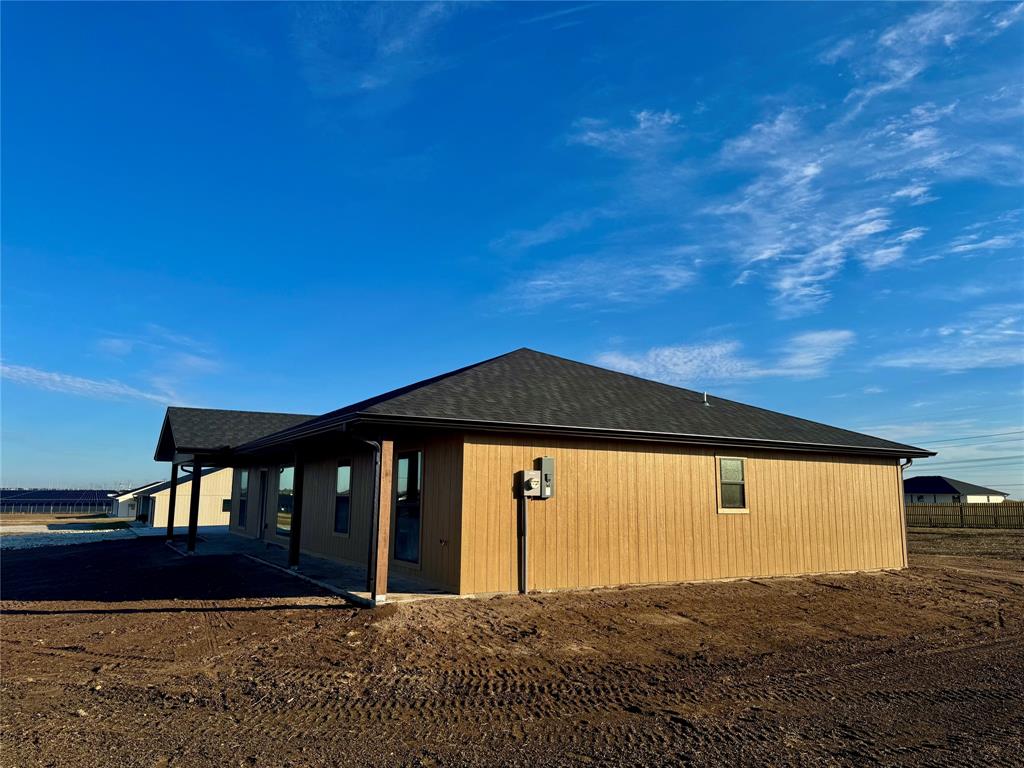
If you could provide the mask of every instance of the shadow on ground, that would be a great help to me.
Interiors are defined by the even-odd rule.
[[[106,541],[68,546],[55,546],[5,552],[0,563],[0,598],[4,601],[132,603],[136,605],[105,608],[61,608],[53,613],[203,611],[201,606],[155,606],[137,605],[149,601],[220,601],[249,598],[302,598],[328,596],[328,592],[310,583],[269,568],[241,555],[217,555],[187,558],[172,551],[161,538],[141,538],[125,541]],[[48,613],[44,610],[20,610],[11,606],[4,614]],[[235,610],[257,610],[258,605]],[[280,602],[271,608],[281,609]]]

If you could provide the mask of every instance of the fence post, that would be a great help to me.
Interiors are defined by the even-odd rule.
[[[962,500],[959,505],[960,528],[965,528],[964,511],[964,505]]]
[[[996,504],[992,506],[993,512],[993,527],[998,529],[999,525],[999,506],[1000,505]]]

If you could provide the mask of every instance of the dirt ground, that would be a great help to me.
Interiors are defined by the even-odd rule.
[[[123,522],[101,514],[90,514],[86,515],[76,514],[43,514],[12,513],[8,514],[0,514],[0,527],[13,527],[27,525],[51,524],[55,523],[66,524],[93,524],[109,522]]]
[[[711,583],[466,600],[433,600],[370,611],[351,607],[301,582],[235,556],[180,559],[159,540],[142,539],[12,552],[2,560],[2,678],[0,682],[0,761],[4,766],[639,765],[1024,765],[1024,532],[911,532],[912,566],[904,572]]]

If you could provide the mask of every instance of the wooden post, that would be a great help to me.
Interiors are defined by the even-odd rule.
[[[288,566],[293,569],[298,567],[300,554],[301,532],[302,512],[304,485],[304,464],[297,455],[294,463],[293,496],[293,507],[290,525],[288,557]]]
[[[190,493],[190,501],[187,544],[187,551],[191,553],[195,552],[197,533],[201,485],[202,467],[199,463],[195,463],[192,469],[192,473]]]
[[[176,496],[178,473],[178,465],[172,462],[171,473],[168,514],[167,522],[166,539],[173,540],[173,533],[176,503]]]
[[[383,439],[380,443],[380,464],[379,485],[377,491],[377,502],[376,519],[372,527],[375,533],[370,566],[370,595],[374,605],[386,602],[390,541],[390,529],[391,515],[394,497],[393,475],[394,465],[394,450],[393,441]]]

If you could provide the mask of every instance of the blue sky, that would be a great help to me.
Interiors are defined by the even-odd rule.
[[[1021,225],[1024,208],[1024,4],[543,4],[473,5],[6,4],[2,34],[2,345],[2,483],[11,485],[136,483],[168,474],[151,459],[165,404],[315,413],[522,345],[941,450],[913,468],[1024,493],[1024,268]]]

